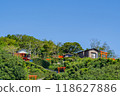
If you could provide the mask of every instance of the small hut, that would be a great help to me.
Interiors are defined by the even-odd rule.
[[[23,60],[28,61],[29,61],[31,57],[31,53],[30,55],[25,49],[21,49],[23,50],[20,50],[16,53],[13,55],[20,56]]]

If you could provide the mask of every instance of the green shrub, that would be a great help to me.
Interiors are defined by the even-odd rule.
[[[46,77],[46,79],[49,78],[49,80],[120,80],[120,61],[118,60],[107,59],[101,58],[94,59],[88,58],[78,58],[77,60],[73,62],[67,61],[63,62],[66,63],[66,67],[65,72],[64,72],[57,74],[52,75],[52,78],[48,77]]]
[[[28,79],[28,73],[25,62],[20,58],[15,56],[12,56],[12,54],[10,54],[7,52],[3,50],[0,50],[0,79],[7,80],[23,80]]]
[[[44,60],[40,58],[36,58],[32,60],[34,61],[33,62],[36,64],[41,66],[45,68],[48,68],[50,64],[47,60]]]

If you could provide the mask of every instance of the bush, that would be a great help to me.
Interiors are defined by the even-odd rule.
[[[0,50],[0,79],[7,80],[24,80],[28,79],[28,74],[25,62],[20,58],[19,57],[13,56],[7,52],[3,50]]]
[[[50,63],[46,60],[42,60],[41,58],[36,58],[32,60],[34,61],[33,62],[36,64],[41,66],[45,68],[49,68]]]
[[[40,78],[46,78],[44,77],[50,75],[48,74],[53,74],[54,72],[44,69],[43,67],[32,62],[26,61],[26,65],[28,69],[29,73],[29,75],[37,75],[38,80]]]
[[[118,60],[107,59],[99,58],[95,59],[87,58],[80,58],[75,61],[74,62],[66,61],[64,62],[67,62],[65,72],[64,72],[57,74],[52,75],[52,78],[48,77],[46,77],[46,79],[48,78],[50,80],[120,80],[120,61]]]

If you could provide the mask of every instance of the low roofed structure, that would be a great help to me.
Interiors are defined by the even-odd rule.
[[[94,48],[90,49],[88,49],[84,51],[82,51],[78,53],[79,57],[83,58],[86,57],[94,58],[98,58],[98,54],[100,51]]]
[[[23,50],[19,50],[16,54],[15,52],[14,55],[19,56],[23,59],[23,60],[28,61],[31,59],[31,54],[29,54],[25,49],[21,49]]]

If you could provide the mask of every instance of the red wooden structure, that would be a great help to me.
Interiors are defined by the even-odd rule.
[[[14,53],[14,55],[18,56],[22,57],[21,58],[25,56],[25,53]]]
[[[45,59],[48,60],[48,61],[52,59],[50,58]]]
[[[108,58],[114,60],[116,59],[114,58]]]
[[[37,75],[29,75],[29,79],[30,81],[33,77],[36,81],[37,79]]]
[[[65,73],[65,68],[67,67],[58,67],[58,73],[60,73],[60,70],[63,69]]]
[[[102,55],[105,55],[106,60],[107,58],[107,54],[109,53],[101,51],[100,50],[101,58],[105,57]]]
[[[23,53],[14,53],[15,56],[20,56],[23,60],[28,61],[31,59],[27,57],[27,54]],[[30,56],[31,58],[31,55]]]
[[[63,58],[64,56],[59,55],[58,58]]]
[[[100,51],[101,57],[102,59],[105,55],[106,60],[107,58],[108,53],[106,52]],[[108,58],[114,60],[116,59],[114,58]],[[104,55],[104,56],[103,57],[103,55]]]
[[[115,60],[115,58],[111,58],[114,60]]]
[[[28,61],[29,61],[31,60],[26,57],[23,57],[23,60]]]

